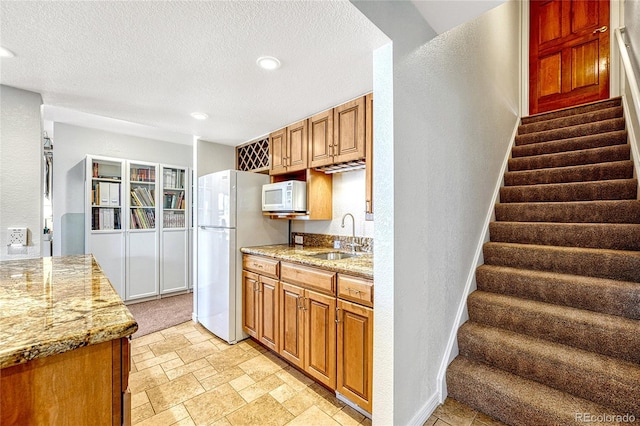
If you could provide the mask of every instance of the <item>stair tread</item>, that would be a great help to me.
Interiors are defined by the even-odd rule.
[[[640,328],[640,321],[607,314],[495,293],[478,290],[470,294],[468,300],[469,317],[472,321],[560,343],[635,363],[640,363],[640,354],[637,350],[640,344],[640,336],[637,332]]]
[[[623,110],[622,106],[611,106],[613,107],[604,108],[593,111],[584,112],[568,116],[553,118],[546,120],[519,125],[518,134],[524,134],[556,128],[560,128],[608,119],[623,117]]]
[[[512,150],[512,158],[520,158],[535,155],[569,152],[584,149],[614,146],[627,144],[628,135],[626,130],[617,130],[598,134],[548,141],[540,142],[517,146],[514,146]]]
[[[640,389],[640,365],[619,359],[550,341],[479,323],[469,321],[462,325],[458,333],[458,337],[461,355],[493,366],[528,379],[536,381],[570,394],[621,410],[640,415],[640,400],[633,395],[635,389]],[[595,395],[590,390],[595,388],[601,390]]]
[[[486,264],[477,267],[476,274],[477,286],[478,290],[549,303],[625,317],[636,320],[640,320],[640,284],[635,282],[546,271],[541,271]]]
[[[508,161],[509,172],[544,169],[557,167],[574,166],[626,160],[630,160],[630,146],[627,144],[583,149],[565,152],[552,153],[510,158]]]
[[[593,164],[565,166],[531,170],[511,171],[505,172],[505,185],[509,186],[528,185],[551,183],[586,182],[591,182],[601,180],[628,179],[633,178],[633,162],[629,160],[620,160],[622,161],[602,162]]]
[[[535,143],[558,140],[566,139],[584,136],[592,136],[596,134],[611,132],[617,130],[624,130],[625,126],[625,122],[624,118],[614,118],[585,124],[581,124],[555,129],[519,135],[515,135],[515,145],[517,146]]]
[[[512,222],[501,221],[490,223],[490,240],[494,242],[511,242],[515,243],[559,246],[596,248],[620,250],[640,250],[640,224],[592,223],[576,223],[536,222]]]
[[[537,202],[546,201],[575,201],[606,200],[635,199],[637,195],[637,179],[634,178],[630,179],[615,179],[595,181],[552,183],[529,185],[519,185],[505,186],[500,189],[500,200],[502,203],[509,202],[520,202],[533,201]]]
[[[615,97],[609,99],[592,102],[551,111],[544,112],[523,117],[521,119],[522,124],[526,124],[535,122],[549,120],[547,119],[558,117],[564,117],[583,113],[586,111],[595,111],[606,108],[622,105],[621,97]]]
[[[598,222],[609,223],[640,223],[640,200],[591,200],[589,201],[554,202],[525,202],[497,203],[495,208],[496,220],[501,221],[517,221],[532,222],[536,221],[569,222],[575,223],[579,222],[594,223]]]
[[[447,386],[449,393],[453,398],[508,424],[527,426],[536,426],[544,424],[577,424],[576,417],[579,413],[606,413],[611,412],[606,407],[524,378],[488,365],[459,355],[450,365],[447,374]]]

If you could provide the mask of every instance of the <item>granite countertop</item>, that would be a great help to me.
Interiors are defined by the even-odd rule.
[[[137,323],[91,254],[72,256],[4,261],[0,262],[0,369],[68,351],[81,347],[104,342],[131,335],[137,330]]]
[[[286,261],[304,265],[317,267],[333,271],[340,273],[344,273],[369,279],[373,279],[373,255],[370,253],[358,253],[358,255],[350,258],[337,260],[327,260],[314,258],[309,256],[315,254],[338,251],[349,252],[325,247],[294,246],[284,244],[282,245],[274,245],[247,247],[241,249],[242,253],[258,255],[274,258],[282,261]]]

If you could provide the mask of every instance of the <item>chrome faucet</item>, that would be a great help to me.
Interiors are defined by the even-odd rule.
[[[347,245],[351,245],[352,251],[356,252],[355,248],[360,245],[355,242],[355,221],[354,217],[351,213],[347,213],[343,215],[342,220],[341,227],[345,229],[345,217],[350,216],[352,220],[352,239],[353,239],[351,243],[347,243]]]

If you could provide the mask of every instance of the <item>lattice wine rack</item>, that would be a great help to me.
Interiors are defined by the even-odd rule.
[[[236,147],[237,165],[237,169],[243,171],[263,171],[269,169],[269,139],[267,136],[266,138],[258,140]]]

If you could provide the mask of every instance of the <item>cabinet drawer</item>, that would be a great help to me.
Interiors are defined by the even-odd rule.
[[[338,297],[368,306],[373,308],[373,281],[346,275],[338,274]]]
[[[258,256],[248,255],[243,255],[243,269],[255,272],[260,274],[260,275],[272,277],[277,279],[279,276],[279,261]]]
[[[281,280],[293,284],[297,284],[307,288],[315,289],[330,294],[335,295],[336,291],[336,273],[319,269],[286,263],[282,263],[281,270]]]

